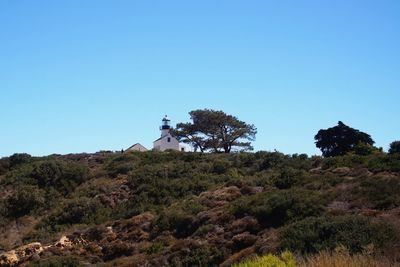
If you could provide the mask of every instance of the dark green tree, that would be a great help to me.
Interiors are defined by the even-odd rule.
[[[233,150],[245,151],[254,149],[253,148],[250,141],[254,141],[257,130],[255,126],[241,121],[236,117],[225,113],[222,111],[205,109],[201,110],[193,110],[189,114],[193,123],[179,123],[173,132],[180,141],[191,144],[196,149],[194,150],[200,149],[201,152],[210,151],[217,153],[226,152],[224,153],[229,153]]]
[[[315,137],[316,142],[316,146],[321,150],[324,157],[329,157],[343,155],[349,152],[354,151],[355,147],[361,143],[364,144],[373,145],[374,142],[369,134],[360,131],[352,128],[339,121],[337,126],[331,128],[318,130],[319,131]]]
[[[400,141],[395,141],[390,144],[389,153],[390,154],[400,153]]]

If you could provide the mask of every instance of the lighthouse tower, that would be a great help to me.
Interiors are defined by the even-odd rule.
[[[159,151],[171,150],[175,150],[180,151],[180,145],[178,140],[170,134],[171,124],[170,126],[171,121],[168,117],[167,114],[162,120],[162,125],[160,126],[161,136],[161,137],[153,142],[153,149]]]
[[[162,120],[162,126],[160,128],[161,133],[161,137],[168,135],[170,131],[171,126],[170,125],[171,120],[169,119],[167,115],[165,115],[165,116]]]

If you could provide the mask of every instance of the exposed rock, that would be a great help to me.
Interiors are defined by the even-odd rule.
[[[339,167],[331,171],[335,174],[341,176],[349,176],[351,171],[352,170],[348,167]]]
[[[369,177],[373,175],[372,171],[371,173],[367,168],[354,168],[350,170],[349,175],[353,177]]]
[[[43,252],[44,249],[41,243],[35,242],[37,243],[33,243],[23,246],[22,246],[13,250],[0,254],[0,266],[15,266],[20,264]]]
[[[64,248],[68,248],[72,247],[73,244],[70,239],[66,236],[62,236],[59,241],[54,245],[57,247]]]

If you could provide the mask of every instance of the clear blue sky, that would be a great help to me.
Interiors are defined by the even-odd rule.
[[[287,153],[299,153],[320,154],[315,147],[313,137],[319,129],[334,126],[338,120],[370,134],[378,145],[386,149],[391,141],[400,138],[400,0],[274,1],[215,1],[170,1],[76,0],[60,1],[2,0],[0,6],[0,157],[23,151],[37,156],[54,153],[93,152],[104,149],[117,150],[139,142],[150,148],[153,140],[159,137],[158,126],[163,115],[168,114],[175,123],[189,120],[188,111],[199,108],[210,108],[224,111],[258,127],[256,150],[277,150]]]

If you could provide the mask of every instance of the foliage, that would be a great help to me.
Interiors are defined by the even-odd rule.
[[[188,254],[181,257],[172,259],[172,266],[193,267],[200,267],[207,266],[214,267],[218,266],[223,260],[223,253],[217,247],[210,245],[196,247],[190,250]]]
[[[325,129],[321,129],[315,137],[317,147],[320,148],[324,157],[329,157],[343,155],[354,150],[355,147],[360,143],[372,145],[374,144],[374,142],[369,135],[356,129],[354,129],[344,124],[343,122],[339,121],[337,126],[331,128]]]
[[[29,263],[26,267],[61,267],[59,266],[66,267],[79,267],[84,266],[80,261],[78,258],[71,256],[54,256],[43,260],[39,260],[38,262]]]
[[[363,178],[359,186],[354,188],[353,192],[356,198],[363,201],[364,205],[368,202],[372,204],[372,208],[385,210],[395,208],[400,206],[400,179],[392,177],[385,178],[379,177],[371,177],[367,178]]]
[[[391,154],[397,154],[395,153],[399,154],[400,152],[400,141],[395,141],[391,143],[390,146],[389,151],[387,151]]]
[[[26,153],[16,153],[9,157],[9,164],[10,168],[13,168],[19,165],[25,164],[31,162],[31,155],[30,155]]]
[[[229,153],[233,150],[253,150],[250,141],[254,141],[257,130],[255,126],[246,123],[233,116],[220,111],[205,109],[203,110],[194,110],[189,113],[193,122],[194,123],[179,123],[173,132],[180,141],[191,144],[197,150],[198,148],[202,152],[209,150],[216,152],[222,152]]]
[[[104,206],[98,199],[79,198],[67,201],[58,209],[54,211],[37,226],[37,228],[43,228],[51,231],[56,232],[62,229],[62,226],[66,226],[74,224],[83,224],[92,225],[99,224],[106,221],[110,217],[111,209]]]
[[[365,156],[370,155],[376,153],[381,153],[383,152],[379,149],[370,144],[365,143],[361,142],[359,142],[354,148],[354,153],[357,155]]]
[[[319,195],[311,191],[297,190],[281,190],[283,191],[266,192],[248,197],[241,198],[233,203],[231,210],[234,215],[238,217],[242,217],[246,215],[250,215],[256,217],[261,224],[269,226],[278,227],[288,223],[297,221],[310,216],[317,216],[323,213],[322,199]]]
[[[301,181],[302,172],[296,170],[292,168],[286,168],[280,173],[281,174],[273,179],[273,184],[279,189],[288,189],[295,185],[300,179]]]
[[[313,253],[324,250],[332,250],[341,245],[347,248],[352,253],[362,252],[363,248],[372,244],[378,248],[390,245],[394,241],[395,235],[393,227],[387,223],[381,222],[374,222],[366,218],[359,216],[338,216],[334,217],[310,217],[303,220],[289,225],[281,230],[282,248],[303,253]]]
[[[35,165],[30,175],[37,183],[41,187],[53,187],[58,191],[67,194],[71,192],[80,184],[85,181],[88,177],[88,169],[78,164],[65,161],[61,161],[49,160],[47,161],[41,162]]]
[[[295,267],[296,263],[293,254],[287,251],[284,252],[280,254],[282,255],[277,256],[270,254],[260,257],[255,257],[257,258],[247,260],[238,264],[233,265],[232,267]]]
[[[348,154],[343,156],[332,157],[324,159],[321,164],[323,169],[332,169],[340,167],[344,167],[355,168],[360,167],[366,168],[372,172],[384,172],[382,171],[396,172],[400,171],[400,155],[396,154],[390,155],[382,153],[365,156],[356,155],[352,154]]]
[[[44,192],[36,187],[32,186],[24,186],[19,188],[19,190],[5,200],[5,205],[7,216],[13,218],[17,218],[29,214],[33,211],[43,206],[45,200],[44,197]]]
[[[261,151],[254,153],[183,153],[170,151],[165,153],[149,152],[106,153],[40,157],[27,160],[10,167],[8,158],[1,159],[0,164],[3,168],[0,177],[1,192],[0,203],[0,230],[4,233],[11,231],[11,239],[2,234],[1,241],[8,249],[16,246],[13,240],[20,243],[37,242],[49,244],[63,235],[84,230],[85,240],[99,244],[103,251],[98,247],[92,251],[85,249],[88,261],[95,264],[107,261],[125,257],[120,261],[128,261],[139,252],[144,259],[155,258],[155,263],[166,262],[174,266],[217,266],[238,251],[239,245],[225,240],[237,235],[239,239],[244,231],[257,241],[252,246],[260,251],[266,235],[272,234],[271,251],[290,248],[292,252],[313,253],[326,249],[331,251],[341,244],[348,246],[352,254],[371,244],[376,247],[378,252],[391,244],[394,234],[390,225],[358,216],[340,216],[353,212],[357,207],[362,213],[380,209],[379,213],[390,218],[398,216],[390,209],[400,207],[399,191],[400,153],[388,154],[376,151],[365,153],[356,149],[346,155],[326,158],[303,155]],[[114,227],[115,220],[124,219],[131,223],[130,217],[146,211],[156,214],[155,221],[141,225],[150,238],[136,248],[134,226]],[[231,192],[220,191],[200,196],[203,192],[228,187],[236,186],[230,203]],[[106,227],[110,225],[119,238],[110,241]],[[12,231],[12,224],[24,231]],[[363,144],[361,148],[369,150],[370,146]],[[89,227],[93,230],[85,231]]]
[[[131,255],[133,251],[133,247],[127,243],[125,242],[113,242],[113,243],[105,245],[102,249],[103,257],[105,261],[109,261],[118,258],[122,256],[127,256]]]

